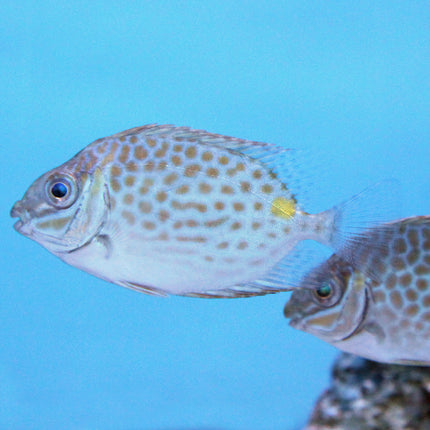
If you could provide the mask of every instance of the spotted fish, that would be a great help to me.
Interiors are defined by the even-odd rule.
[[[377,361],[390,363],[430,365],[430,216],[418,216],[392,222],[368,232],[360,242],[356,242],[352,247],[333,255],[324,263],[310,272],[304,279],[301,286],[303,290],[294,291],[284,311],[286,317],[291,318],[290,326],[308,332],[343,350]],[[356,270],[344,257],[350,253],[356,254]],[[362,271],[372,272],[372,276],[367,275]]]
[[[287,183],[298,183],[293,151],[267,144],[218,135],[182,127],[149,125],[131,129],[93,142],[67,162],[41,176],[29,188],[23,198],[14,205],[10,215],[21,218],[15,225],[16,230],[38,242],[67,263],[113,283],[151,294],[172,294],[202,297],[242,297],[276,292],[285,288],[284,275],[291,265],[286,259],[298,242],[309,239],[337,248],[348,234],[348,222],[354,218],[354,208],[362,206],[359,199],[314,215],[305,213]]]

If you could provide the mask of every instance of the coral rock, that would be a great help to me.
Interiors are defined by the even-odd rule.
[[[378,363],[349,354],[343,353],[335,362],[332,371],[332,386],[321,395],[315,406],[308,424],[303,430],[430,430],[430,367],[407,366],[384,364]]]

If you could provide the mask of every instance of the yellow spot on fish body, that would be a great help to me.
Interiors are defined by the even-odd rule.
[[[272,214],[279,217],[286,219],[290,219],[295,216],[296,210],[296,202],[292,199],[287,199],[283,197],[278,197],[273,200],[271,210]]]

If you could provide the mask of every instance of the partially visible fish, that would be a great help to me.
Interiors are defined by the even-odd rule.
[[[430,216],[418,216],[391,222],[370,231],[358,242],[334,255],[307,275],[300,286],[305,289],[294,291],[284,310],[285,316],[291,319],[290,326],[312,334],[341,349],[376,361],[401,364],[430,365]],[[356,255],[355,268],[345,259],[351,253]],[[365,274],[371,272],[373,276]]]
[[[351,223],[375,211],[371,205],[363,211],[363,200],[355,197],[349,202],[315,215],[306,214],[289,186],[292,181],[300,184],[293,151],[263,143],[244,140],[181,127],[148,125],[131,129],[93,142],[67,162],[43,175],[32,184],[22,199],[14,205],[10,215],[21,218],[15,225],[16,230],[36,241],[65,262],[110,282],[151,294],[172,294],[202,297],[241,297],[271,293],[286,289],[285,277],[292,264],[288,257],[297,243],[307,238],[338,249],[352,230]]]

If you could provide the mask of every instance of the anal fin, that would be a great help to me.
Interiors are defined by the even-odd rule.
[[[150,286],[146,286],[141,284],[129,281],[118,281],[117,284],[126,288],[149,295],[155,296],[166,297],[168,296],[168,294],[161,290],[155,287]]]

